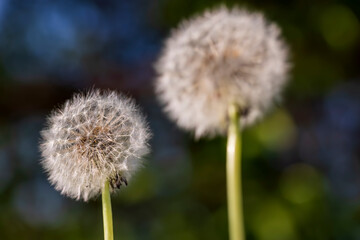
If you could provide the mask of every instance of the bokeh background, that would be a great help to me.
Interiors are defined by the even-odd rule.
[[[51,109],[60,105],[74,93],[92,88],[115,89],[134,97],[146,114],[154,134],[151,141],[152,153],[147,157],[145,166],[127,187],[122,189],[113,199],[115,239],[131,240],[140,239],[172,240],[227,239],[227,222],[225,190],[225,151],[226,139],[221,137],[194,141],[193,136],[180,130],[163,114],[153,91],[154,74],[153,65],[161,50],[163,40],[181,20],[222,2],[213,0],[134,0],[128,1],[106,0],[64,0],[60,1],[40,0],[0,0],[0,240],[17,239],[103,239],[101,199],[84,203],[63,197],[50,186],[39,164],[39,133]],[[289,0],[251,0],[245,1],[225,1],[227,5],[237,5],[264,12],[268,18],[278,23],[283,30],[284,37],[291,47],[293,67],[290,84],[285,92],[284,101],[261,123],[244,132],[244,171],[245,219],[248,240],[360,240],[360,81],[360,4],[358,0],[328,1]]]

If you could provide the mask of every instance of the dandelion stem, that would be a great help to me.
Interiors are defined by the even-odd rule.
[[[104,240],[113,240],[113,227],[112,214],[111,201],[109,187],[109,181],[106,181],[103,187],[102,192],[102,202],[103,218],[104,236]]]
[[[226,166],[227,176],[227,194],[228,212],[229,230],[229,234],[230,240],[244,240],[245,238],[243,222],[243,215],[241,177],[241,139],[240,126],[238,106],[234,105],[230,105],[228,110],[230,122],[228,131],[227,154],[227,162]]]

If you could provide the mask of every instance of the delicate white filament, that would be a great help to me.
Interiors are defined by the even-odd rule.
[[[41,150],[43,158],[41,162],[55,188],[63,194],[73,198],[87,200],[101,193],[102,184],[107,180],[123,178],[128,179],[141,164],[141,157],[148,152],[147,142],[150,135],[148,127],[143,117],[132,100],[113,92],[106,92],[102,95],[99,90],[83,95],[75,95],[72,100],[67,101],[61,109],[54,111],[48,119],[48,127],[42,131]]]

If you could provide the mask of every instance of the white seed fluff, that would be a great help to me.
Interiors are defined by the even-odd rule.
[[[288,64],[288,53],[287,48],[280,37],[280,30],[275,24],[267,22],[261,13],[250,13],[245,10],[222,8],[206,12],[202,15],[193,18],[180,24],[167,40],[163,52],[156,65],[158,76],[156,82],[156,89],[161,102],[165,105],[165,110],[174,121],[181,127],[195,132],[196,137],[209,136],[225,133],[228,121],[227,112],[230,104],[236,104],[242,109],[241,122],[242,127],[250,125],[263,116],[277,98],[287,80]]]
[[[66,102],[62,108],[53,112],[48,119],[48,127],[42,131],[41,149],[42,155],[42,165],[47,172],[50,182],[63,194],[73,198],[87,200],[100,194],[105,181],[109,180],[113,191],[123,183],[127,185],[127,181],[142,163],[141,157],[148,152],[148,143],[150,133],[144,118],[141,114],[132,100],[114,92],[106,92],[94,91],[84,95],[78,94]]]

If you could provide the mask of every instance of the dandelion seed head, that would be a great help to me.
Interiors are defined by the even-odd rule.
[[[73,198],[87,200],[100,194],[105,181],[109,181],[113,191],[122,184],[127,184],[127,181],[142,164],[141,157],[148,152],[148,142],[150,133],[144,118],[140,113],[133,100],[114,92],[107,92],[93,91],[84,95],[80,94],[76,95],[59,109],[53,112],[48,119],[48,126],[43,130],[40,148],[42,155],[42,165],[47,172],[50,182],[63,194]]]
[[[280,36],[280,30],[274,23],[270,23],[259,13],[250,13],[244,10],[222,7],[180,23],[179,27],[171,33],[165,44],[163,52],[155,66],[158,74],[156,82],[156,89],[161,102],[165,105],[165,110],[176,123],[185,129],[194,131],[197,137],[208,136],[225,133],[228,121],[227,112],[229,104],[237,104],[242,111],[241,122],[242,127],[250,125],[263,116],[279,95],[287,79],[288,65],[288,53],[287,48]]]

